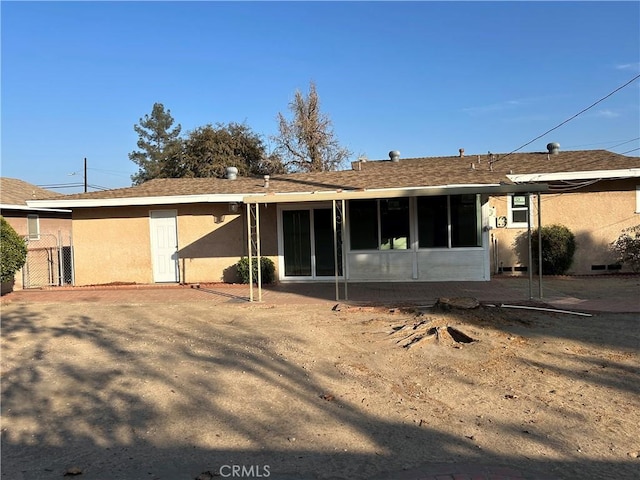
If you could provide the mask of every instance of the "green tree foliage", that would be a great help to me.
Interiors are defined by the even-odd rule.
[[[1,234],[0,245],[1,253],[0,257],[1,263],[0,279],[3,283],[13,280],[15,273],[25,264],[27,252],[27,248],[25,240],[19,236],[13,228],[9,224],[4,217],[0,217],[1,227],[0,225]]]
[[[151,114],[145,115],[133,128],[139,136],[137,144],[139,150],[131,152],[129,156],[130,160],[137,164],[139,168],[138,172],[131,177],[133,183],[137,185],[154,178],[164,178],[176,176],[175,168],[179,163],[179,159],[181,154],[182,144],[180,137],[181,125],[173,127],[174,121],[169,110],[165,110],[163,103],[154,103]]]
[[[637,273],[640,272],[640,225],[624,229],[616,241],[611,244],[612,249],[617,256],[617,260],[621,263],[629,266],[633,272]]]
[[[311,172],[338,170],[350,156],[351,152],[340,145],[334,133],[331,120],[328,116],[320,111],[320,103],[315,84],[311,81],[308,95],[304,96],[300,91],[296,91],[294,99],[289,105],[289,109],[292,114],[292,119],[288,120],[279,112],[278,117],[279,135],[274,137],[277,146],[277,151],[282,155],[285,164],[289,170]]]
[[[182,153],[180,168],[176,168],[180,177],[224,177],[227,167],[237,167],[239,175],[244,176],[284,173],[284,166],[277,155],[267,155],[262,139],[245,124],[231,123],[227,125],[221,124],[199,127],[190,132],[184,143]]]
[[[565,226],[561,225],[550,225],[541,228],[542,259],[542,273],[549,275],[561,275],[566,273],[569,269],[573,261],[573,257],[576,249],[576,243],[574,234]],[[532,246],[534,263],[537,263],[538,259],[537,252],[539,251],[538,234],[538,230],[532,231]]]

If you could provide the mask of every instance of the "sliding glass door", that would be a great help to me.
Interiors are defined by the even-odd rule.
[[[315,278],[335,275],[335,263],[334,240],[332,212],[331,208],[314,208],[316,209],[282,210],[284,273],[285,277],[302,277]],[[338,273],[342,276],[342,263],[341,222],[337,221],[338,237]]]

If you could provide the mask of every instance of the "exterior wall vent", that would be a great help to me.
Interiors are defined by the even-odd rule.
[[[396,150],[394,150],[389,152],[389,156],[391,161],[394,162],[399,162],[400,158],[400,152]]]
[[[235,167],[227,167],[226,170],[226,178],[230,180],[236,180],[238,171],[239,170]]]
[[[560,145],[559,143],[553,142],[548,144],[547,143],[547,147],[548,153],[554,155],[559,153]]]

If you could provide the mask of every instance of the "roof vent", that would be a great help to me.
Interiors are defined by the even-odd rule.
[[[549,154],[557,154],[559,153],[560,145],[559,143],[553,142],[548,144],[547,145],[547,149]]]
[[[400,152],[396,150],[394,150],[389,152],[389,156],[391,161],[394,162],[399,162],[400,156]]]
[[[227,167],[226,170],[226,178],[230,180],[236,180],[238,171],[239,170],[235,167]]]
[[[459,151],[459,155],[460,157],[464,157],[465,150],[463,149],[465,148],[460,148]]]

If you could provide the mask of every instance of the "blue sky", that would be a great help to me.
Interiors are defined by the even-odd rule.
[[[510,152],[567,119],[640,74],[640,2],[20,2],[1,1],[2,39],[2,176],[19,178],[38,185],[82,182],[83,158],[88,158],[88,184],[111,188],[127,186],[138,167],[127,158],[138,142],[133,127],[158,102],[165,104],[185,132],[208,123],[244,122],[266,139],[277,133],[276,115],[284,113],[296,90],[307,93],[310,81],[315,81],[323,112],[331,117],[337,138],[357,156],[384,160],[393,148],[404,157],[456,155],[461,147],[468,154]],[[604,149],[636,156],[640,154],[640,80],[636,80],[593,108],[520,151],[541,151],[551,141],[560,142],[562,150]],[[60,192],[82,191],[74,187]]]

